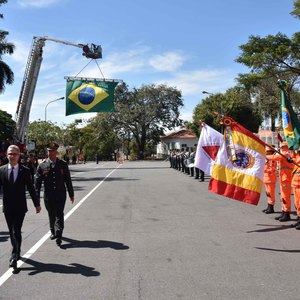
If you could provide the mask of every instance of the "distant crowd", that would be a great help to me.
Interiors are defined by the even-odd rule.
[[[191,147],[191,148],[186,147],[180,150],[178,149],[171,150],[169,155],[170,167],[175,169],[185,174],[190,175],[190,177],[194,177],[196,179],[200,179],[200,181],[204,181],[205,177],[204,176],[204,172],[198,168],[194,165],[195,161],[196,152],[196,148]]]

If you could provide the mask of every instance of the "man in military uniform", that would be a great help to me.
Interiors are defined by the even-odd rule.
[[[59,145],[56,143],[47,144],[48,158],[45,160],[38,166],[35,177],[35,186],[38,198],[40,198],[40,191],[43,182],[44,184],[44,200],[45,206],[48,212],[51,234],[50,239],[52,240],[56,239],[57,246],[60,246],[62,242],[62,235],[64,227],[64,210],[66,199],[66,193],[68,190],[68,194],[72,203],[74,202],[74,193],[68,164],[63,160],[57,158],[57,156]]]

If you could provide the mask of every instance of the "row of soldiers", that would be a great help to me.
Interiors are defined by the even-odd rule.
[[[297,216],[296,223],[290,225],[300,231],[300,155],[300,151],[292,151],[288,149],[288,145],[284,140],[280,145],[278,153],[274,147],[266,146],[266,159],[264,171],[264,179],[263,177],[268,204],[267,208],[263,210],[264,213],[269,214],[274,213],[274,207],[276,200],[276,188],[277,176],[279,181],[280,193],[281,213],[274,218],[281,222],[291,221],[291,211],[292,207],[291,200],[292,190],[294,194],[294,204]]]
[[[196,148],[191,148],[191,151],[189,151],[189,148],[184,149],[184,148],[180,150],[178,149],[170,150],[169,161],[170,159],[170,168],[173,168],[192,177],[195,177],[195,179],[200,179],[200,181],[204,181],[204,172],[200,169],[194,166],[195,159],[196,153]]]

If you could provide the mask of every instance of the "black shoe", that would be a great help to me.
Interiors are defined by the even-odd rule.
[[[59,246],[61,246],[62,242],[61,238],[57,238],[56,240],[56,244]]]
[[[51,234],[50,239],[53,240],[57,237],[53,234]]]
[[[13,259],[11,259],[9,265],[9,267],[11,267],[15,269],[17,268],[17,260]]]
[[[295,229],[300,230],[300,223],[298,223],[295,227]]]
[[[291,224],[291,227],[296,228],[299,224],[300,226],[300,222],[298,221],[295,223]]]
[[[195,177],[195,179],[199,179],[199,177]]]
[[[276,220],[278,220],[283,217],[284,212],[280,212],[282,213],[274,218]]]
[[[278,220],[281,222],[291,221],[290,220],[290,212],[284,212],[283,216]]]
[[[270,204],[268,204],[268,206],[266,210],[265,211],[266,214],[270,214],[274,213],[274,206]]]

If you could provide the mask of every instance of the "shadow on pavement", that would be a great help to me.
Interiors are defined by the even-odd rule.
[[[131,178],[117,177],[107,177],[109,178],[101,177],[88,177],[90,178],[82,177],[72,177],[72,182],[81,181],[79,182],[86,181],[104,181],[102,180],[109,181],[127,181],[140,180],[138,179]]]
[[[9,237],[9,232],[7,231],[0,231],[0,242],[4,242],[8,241]]]
[[[68,244],[63,243],[60,248],[62,249],[75,248],[111,248],[115,250],[127,250],[130,248],[122,243],[120,243],[111,241],[101,240],[94,241],[88,240],[83,240],[83,241],[71,239],[69,238],[63,237],[62,240],[69,243],[66,243]]]
[[[279,252],[294,253],[300,253],[300,250],[291,250],[277,249],[269,248],[257,247],[253,247],[259,250],[263,250],[272,251]]]
[[[25,259],[25,263],[30,265],[33,267],[21,267],[17,269],[15,273],[18,273],[22,271],[32,271],[27,274],[30,275],[34,275],[45,272],[59,273],[68,274],[80,274],[87,277],[98,276],[100,276],[100,272],[97,271],[96,272],[94,268],[86,266],[76,263],[72,263],[68,265],[57,264],[53,263],[46,263],[38,262],[34,260],[30,259]]]
[[[258,229],[256,230],[248,231],[245,233],[262,232],[270,232],[282,230],[290,229],[292,228],[290,224],[288,225],[276,225],[260,224],[256,224],[259,226],[269,226],[269,228]]]

